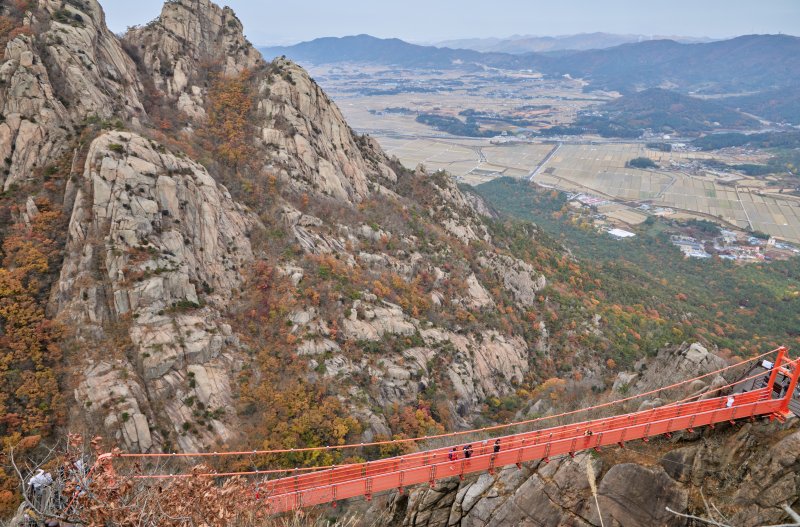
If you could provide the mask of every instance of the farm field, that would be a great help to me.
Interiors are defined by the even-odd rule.
[[[496,177],[505,176],[519,178],[527,177],[533,168],[537,166],[554,147],[549,144],[532,144],[518,143],[495,145],[484,139],[470,139],[466,138],[452,139],[376,137],[387,154],[397,156],[406,167],[413,169],[419,164],[423,164],[429,172],[445,170],[462,182],[473,185],[483,183]]]
[[[800,241],[800,201],[779,197],[762,195],[750,192],[740,192],[739,197],[746,215],[755,228],[771,235],[792,241]]]
[[[569,79],[546,79],[531,73],[478,72],[467,75],[445,71],[409,71],[374,67],[338,65],[311,68],[313,76],[327,89],[355,130],[375,137],[389,155],[397,156],[406,167],[413,169],[422,163],[428,171],[445,170],[462,183],[478,185],[502,176],[526,178],[541,165],[533,180],[538,184],[571,192],[585,193],[618,202],[619,208],[603,212],[609,219],[636,226],[647,217],[635,209],[640,202],[667,209],[659,213],[676,218],[689,216],[716,220],[725,225],[761,231],[790,241],[800,242],[800,202],[776,193],[768,185],[770,178],[753,178],[730,172],[701,169],[697,162],[710,158],[731,165],[765,162],[768,154],[756,150],[736,149],[711,152],[688,151],[680,148],[667,152],[647,148],[643,142],[621,142],[593,136],[572,137],[553,152],[555,144],[514,142],[494,144],[488,139],[454,136],[415,121],[418,114],[432,114],[464,120],[464,110],[530,121],[531,129],[572,122],[579,111],[604,100],[614,99],[618,93],[583,93],[581,82]],[[501,121],[479,120],[480,128],[499,134],[520,131]],[[626,163],[636,157],[649,157],[661,167],[652,171],[625,167]]]
[[[800,200],[761,192],[762,180],[738,177],[732,178],[710,174],[695,175],[682,171],[682,166],[694,160],[710,158],[710,154],[703,152],[662,152],[649,149],[639,143],[599,143],[595,144],[562,144],[535,177],[535,183],[565,191],[586,193],[624,202],[642,202],[673,209],[677,214],[718,220],[741,229],[751,228],[789,241],[800,242]],[[502,176],[525,178],[545,159],[554,146],[550,144],[526,143],[491,144],[487,139],[453,138],[376,137],[388,154],[397,156],[405,166],[412,169],[422,163],[428,171],[445,170],[463,183],[478,185]],[[626,207],[606,212],[609,217],[633,225],[641,223],[647,217]],[[625,167],[626,162],[636,157],[650,157],[666,169],[646,170]],[[715,158],[732,164],[753,159],[715,154]]]
[[[415,121],[417,113],[428,113],[456,117],[464,110],[469,110],[524,119],[533,122],[533,128],[569,123],[575,119],[579,111],[589,106],[616,97],[615,93],[596,92],[587,94],[582,91],[584,82],[570,79],[545,79],[539,74],[528,72],[503,72],[491,71],[466,74],[453,71],[388,69],[384,67],[364,65],[328,65],[316,66],[308,64],[307,69],[334,99],[350,125],[360,132],[375,136],[414,135],[453,138]],[[513,131],[518,127],[490,120],[480,122],[482,128],[496,132]],[[385,110],[405,108],[409,113],[399,113]]]
[[[763,181],[747,178],[738,179],[735,183],[711,174],[691,175],[680,170],[681,163],[710,156],[702,152],[657,152],[636,144],[563,145],[536,176],[535,182],[567,191],[592,193],[613,199],[638,202],[642,201],[711,219],[717,219],[742,229],[751,228],[790,241],[800,241],[800,201],[791,198],[760,193],[757,189],[763,185]],[[639,156],[654,158],[661,166],[671,166],[670,170],[644,170],[625,168],[626,161]],[[715,157],[729,163],[743,162],[736,158],[726,158],[717,154]]]

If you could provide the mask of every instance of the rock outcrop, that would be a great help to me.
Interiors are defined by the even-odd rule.
[[[65,262],[51,302],[60,320],[67,321],[86,350],[86,358],[114,357],[117,366],[86,366],[86,379],[76,394],[81,404],[95,412],[103,412],[110,393],[117,389],[117,374],[106,374],[107,382],[97,384],[96,368],[125,373],[127,389],[123,406],[112,404],[110,412],[127,412],[140,430],[143,419],[173,428],[182,449],[233,437],[221,420],[231,403],[230,376],[237,341],[219,315],[238,294],[243,277],[241,271],[254,259],[247,236],[255,221],[200,165],[170,153],[158,144],[131,133],[113,132],[102,135],[92,143],[72,213]],[[188,434],[184,424],[196,421],[195,411],[185,400],[198,401],[209,411],[222,410],[211,419],[212,429],[189,427],[195,434]],[[122,324],[128,341],[117,350],[102,349],[113,341],[108,329]],[[126,432],[126,419],[120,432],[131,448],[153,444],[151,440],[131,440],[134,434]],[[105,424],[113,430],[112,414],[105,415]]]
[[[699,376],[725,367],[726,363],[722,358],[708,351],[702,344],[685,342],[679,346],[669,347],[660,350],[655,360],[639,360],[634,367],[634,372],[621,372],[615,383],[618,387],[625,385],[633,393],[639,393],[674,384],[689,378]],[[727,384],[725,380],[718,375],[698,380],[685,388],[686,392],[701,392]],[[657,406],[662,403],[658,400],[643,402]]]
[[[196,121],[205,117],[204,98],[207,91],[209,73],[227,76],[236,76],[247,70],[254,70],[266,65],[259,52],[245,39],[241,22],[230,7],[221,8],[209,0],[182,0],[165,3],[159,17],[145,26],[131,28],[125,37],[125,41],[140,63],[143,74],[147,76],[155,88],[177,103],[177,107]]]
[[[138,58],[143,75],[149,76],[154,86],[188,116],[195,127],[202,127],[206,116],[205,103],[214,75],[231,77],[247,73],[255,101],[255,128],[252,139],[255,150],[261,156],[265,170],[275,174],[300,191],[318,193],[341,200],[359,202],[371,193],[397,180],[378,145],[368,138],[357,136],[346,123],[340,111],[303,69],[284,59],[277,59],[268,66],[259,53],[243,36],[241,23],[230,8],[220,8],[208,0],[178,0],[166,3],[159,18],[145,26],[132,29],[125,37],[126,44]]]
[[[36,46],[32,36],[23,32],[7,44],[0,70],[0,114],[4,118],[0,125],[0,157],[6,161],[0,184],[5,191],[14,183],[33,176],[65,151],[76,126],[87,119],[117,119],[138,121],[144,117],[144,110],[139,98],[140,86],[133,61],[122,49],[120,42],[106,27],[103,11],[96,0],[84,0],[80,2],[64,2],[56,0],[42,0],[36,14],[29,14],[22,24],[30,31],[44,27],[44,31],[36,36]]]
[[[399,499],[392,505],[396,508],[405,507],[403,526],[416,527],[498,527],[508,525],[537,526],[553,526],[570,525],[586,527],[601,525],[587,474],[587,465],[591,463],[594,474],[602,474],[603,460],[587,454],[580,454],[574,460],[566,459],[555,460],[549,464],[539,463],[520,469],[513,467],[500,470],[496,475],[484,474],[459,484],[457,480],[444,482],[434,488],[413,491],[407,501]],[[661,467],[650,468],[628,463],[613,465],[601,478],[597,487],[597,497],[604,524],[624,526],[653,525],[676,526],[685,525],[685,520],[666,511],[666,506],[682,512],[687,506],[687,491],[665,473]]]
[[[378,145],[367,137],[357,136],[346,123],[340,111],[304,70],[287,60],[276,59],[266,77],[258,86],[259,150],[267,153],[264,163],[284,180],[304,192],[317,193],[347,202],[360,202],[373,192],[377,192],[396,181],[396,176]]]
[[[3,170],[0,176],[0,189],[6,191],[13,185],[27,178],[32,178],[34,169],[61,154],[66,146],[66,139],[71,130],[67,110],[54,94],[47,71],[34,48],[32,38],[22,35],[8,43],[0,73],[2,84],[0,88],[0,114],[3,118],[0,122],[0,157],[3,161]]]
[[[505,255],[485,252],[477,259],[480,265],[496,275],[520,306],[527,307],[533,306],[536,300],[536,293],[544,289],[547,283],[546,279],[543,275],[536,273],[531,265],[518,259]]]

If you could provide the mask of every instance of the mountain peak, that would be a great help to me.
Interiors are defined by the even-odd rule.
[[[125,41],[132,44],[132,48],[148,71],[152,72],[156,87],[170,96],[178,95],[188,86],[190,80],[201,64],[210,65],[225,75],[236,75],[247,69],[253,69],[264,64],[262,57],[244,36],[241,22],[230,7],[223,8],[208,0],[172,0],[165,3],[159,17],[145,26],[133,28],[125,36]]]

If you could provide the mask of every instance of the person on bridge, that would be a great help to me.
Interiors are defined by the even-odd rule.
[[[500,444],[500,439],[497,439],[494,444],[493,451],[495,454],[499,453],[501,447]]]
[[[726,408],[729,408],[733,406],[734,405],[735,399],[733,395],[729,395],[726,401]]]
[[[457,456],[457,451],[456,447],[454,447],[449,451],[448,456],[448,460],[451,461],[455,461],[458,459]]]
[[[465,459],[469,459],[471,457],[473,450],[473,448],[471,444],[470,444],[463,446],[463,450]]]

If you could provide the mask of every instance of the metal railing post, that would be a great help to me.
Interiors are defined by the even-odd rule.
[[[778,350],[778,354],[769,377],[767,386],[769,389],[768,393],[770,398],[772,398],[773,387],[784,358],[785,356],[786,348],[782,346]]]
[[[798,379],[800,376],[800,365],[797,360],[794,363],[794,367],[788,388],[782,403],[780,407],[781,412],[785,413],[789,413],[789,404],[791,400],[798,383]]]

